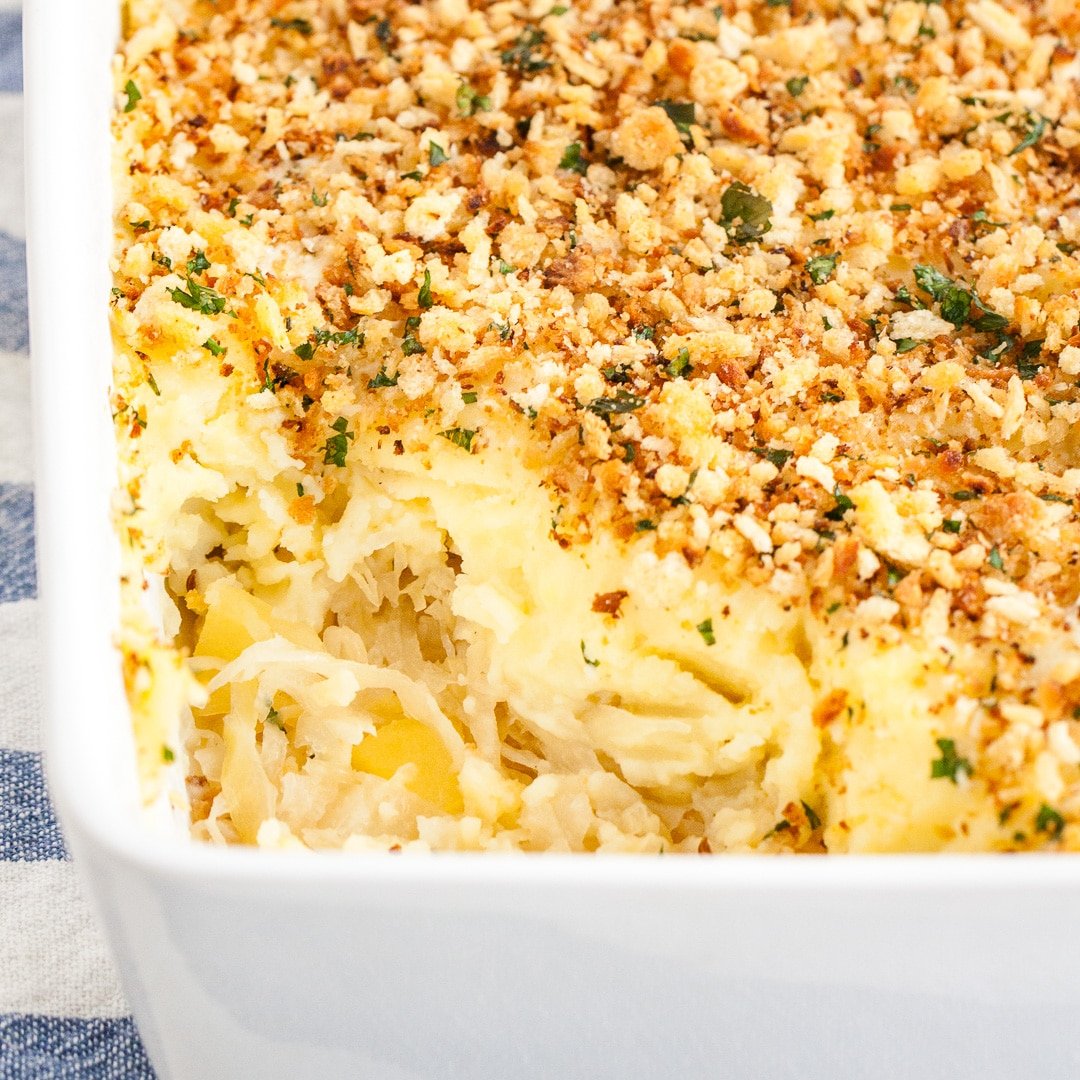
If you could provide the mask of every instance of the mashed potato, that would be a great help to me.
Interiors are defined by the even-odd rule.
[[[115,413],[122,463],[116,521],[126,549],[124,659],[148,798],[180,767],[193,836],[217,843],[361,850],[725,852],[1068,849],[1080,846],[1080,522],[1079,518],[1080,211],[1076,210],[1078,26],[1070,4],[887,0],[556,5],[432,0],[387,8],[366,0],[131,0],[116,69]]]

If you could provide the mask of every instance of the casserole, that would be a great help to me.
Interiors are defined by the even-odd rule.
[[[28,149],[41,575],[47,660],[48,752],[51,782],[75,856],[88,876],[152,1059],[164,1077],[309,1076],[442,1077],[728,1075],[732,1076],[1001,1075],[1073,1076],[1079,1058],[1065,1036],[1074,1009],[1080,944],[1069,928],[1079,886],[1075,861],[1037,856],[784,860],[585,859],[447,856],[421,861],[207,849],[191,844],[163,805],[143,815],[114,637],[118,625],[117,558],[108,511],[116,477],[108,403],[111,352],[106,321],[111,194],[108,165],[109,62],[118,30],[111,6],[45,0],[27,12]]]

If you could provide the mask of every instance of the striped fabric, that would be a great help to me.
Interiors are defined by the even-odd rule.
[[[5,389],[0,401],[0,1080],[143,1080],[154,1076],[118,988],[116,977],[70,861],[48,796],[42,769],[40,730],[40,667],[36,639],[36,577],[33,547],[34,512],[29,439],[29,336],[26,306],[25,250],[22,179],[21,20],[17,0],[0,0],[0,383]]]

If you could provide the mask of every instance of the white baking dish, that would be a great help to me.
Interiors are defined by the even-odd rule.
[[[111,638],[117,621],[116,559],[108,509],[115,476],[108,402],[109,62],[118,30],[114,0],[30,0],[26,21],[31,273],[38,468],[38,522],[47,669],[49,775],[70,843],[98,904],[138,1023],[161,1076],[170,1079],[368,1077],[374,1080],[501,1080],[505,1078],[854,1078],[858,1077],[1075,1078],[1080,1068],[1080,1047],[1072,1032],[1080,996],[1080,862],[1074,856],[751,858],[437,856],[428,858],[303,856],[197,847],[139,811],[127,712]]]

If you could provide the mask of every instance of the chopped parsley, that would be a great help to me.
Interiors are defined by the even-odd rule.
[[[942,524],[943,531],[947,533],[958,534],[961,530],[963,522],[959,519],[945,519]]]
[[[162,745],[162,758],[165,763],[172,763],[175,759],[174,751],[170,747]]]
[[[684,347],[679,349],[677,356],[667,364],[665,369],[668,375],[673,378],[685,377],[692,369],[690,362],[690,356],[688,348]]]
[[[375,36],[381,47],[386,54],[392,56],[391,42],[393,37],[393,30],[389,18],[383,18],[377,22],[375,30]]]
[[[491,101],[490,97],[478,94],[476,90],[467,83],[462,83],[456,92],[455,99],[458,110],[464,116],[468,117],[491,108]]]
[[[817,813],[809,806],[807,802],[800,800],[800,802],[805,814],[811,830],[817,830],[821,825],[821,820]]]
[[[953,499],[959,502],[971,501],[980,498],[979,493],[971,490],[957,490],[952,493]]]
[[[397,372],[392,376],[387,375],[385,365],[382,365],[376,375],[368,381],[368,389],[375,389],[396,386],[398,382],[399,376]]]
[[[328,193],[320,193],[313,189],[312,188],[311,197],[311,202],[317,207],[325,207],[328,202]]]
[[[405,319],[405,331],[402,342],[402,351],[405,356],[420,354],[425,352],[425,348],[417,339],[414,332],[419,326],[421,319],[417,316],[413,316]]]
[[[1042,365],[1036,362],[1042,351],[1046,339],[1039,339],[1026,342],[1022,345],[1020,357],[1017,362],[1017,371],[1021,379],[1026,381],[1035,378]]]
[[[802,94],[809,82],[809,76],[791,77],[786,81],[785,85],[788,92],[791,96],[797,98]]]
[[[209,315],[220,314],[225,310],[227,299],[211,288],[198,284],[189,276],[187,280],[187,291],[179,287],[175,287],[168,290],[171,299],[185,308]]]
[[[580,640],[580,646],[582,657],[585,663],[593,667],[598,667],[600,662],[594,659],[590,659],[587,654],[584,640]]]
[[[631,412],[641,408],[645,403],[645,399],[619,389],[614,397],[599,397],[590,402],[586,407],[588,411],[600,416],[625,413]]]
[[[1048,118],[1039,114],[1033,114],[1029,112],[1027,116],[1029,127],[1021,141],[1010,151],[1008,156],[1014,156],[1031,147],[1035,146],[1042,138],[1048,129],[1050,122]]]
[[[895,345],[897,354],[903,354],[913,350],[924,343],[916,339],[908,338],[902,338],[895,341]]]
[[[655,328],[650,326],[640,326],[633,329],[632,336],[636,339],[653,341],[655,336]]]
[[[834,252],[833,254],[817,256],[808,261],[806,265],[807,272],[812,282],[816,285],[821,285],[828,281],[834,272],[840,256]]]
[[[890,206],[890,211],[898,213],[908,212],[912,210],[912,205],[907,203],[895,203]]]
[[[444,438],[471,453],[473,440],[477,433],[476,430],[454,427],[438,432],[439,436]]]
[[[500,273],[505,276],[515,272],[517,268],[500,259],[498,268]]]
[[[702,623],[698,624],[696,628],[707,646],[712,646],[716,644],[716,639],[711,618],[707,618]]]
[[[993,569],[1000,571],[1004,571],[1004,564],[998,547],[994,545],[991,550],[988,557],[988,562]]]
[[[433,141],[429,141],[428,153],[429,165],[432,167],[436,167],[448,161],[449,157],[441,146]]]
[[[696,108],[694,102],[679,102],[666,100],[658,100],[655,104],[663,109],[681,134],[689,134],[690,128],[696,121]]]
[[[211,337],[202,343],[202,348],[209,352],[216,357],[222,356],[227,352],[227,348],[221,345],[215,338]]]
[[[635,522],[635,532],[654,531],[657,529],[656,523],[650,519],[641,519]]]
[[[271,705],[265,718],[264,723],[272,724],[283,731],[285,730],[284,723],[280,718],[279,712]]]
[[[719,223],[728,232],[729,238],[734,244],[744,244],[760,240],[772,227],[771,219],[772,203],[740,181],[734,181],[724,192],[721,199],[722,218]]]
[[[465,404],[475,404],[479,398],[475,391],[466,391],[462,393],[462,402]]]
[[[344,467],[348,448],[348,443],[355,438],[354,434],[348,431],[348,421],[343,417],[339,416],[333,423],[331,427],[335,434],[329,437],[323,447],[324,453],[323,463]]]
[[[126,83],[123,89],[127,99],[123,109],[124,113],[129,113],[134,110],[138,102],[142,99],[142,95],[134,82],[129,79]]]
[[[160,397],[161,393],[155,378],[152,372],[148,370],[147,375],[147,381],[155,395]]]
[[[979,332],[1001,332],[1008,324],[1008,319],[987,307],[973,292],[949,278],[933,267],[920,263],[913,270],[918,287],[940,303],[942,317],[958,328],[969,322]]]
[[[194,275],[203,272],[209,268],[210,264],[202,250],[199,250],[187,264],[187,274]]]
[[[1067,823],[1061,814],[1044,802],[1036,815],[1035,827],[1037,831],[1045,833],[1055,840],[1059,838]]]
[[[313,31],[313,26],[308,20],[301,18],[284,19],[279,17],[273,17],[269,20],[271,26],[279,29],[294,30],[305,36],[310,36]]]
[[[501,61],[505,66],[516,68],[521,74],[532,74],[546,69],[551,66],[550,62],[534,55],[534,51],[546,41],[546,32],[534,27],[527,27],[520,33],[512,46],[501,53]]]
[[[831,219],[835,214],[837,212],[833,209],[829,209],[819,213],[807,215],[811,221],[818,222]]]
[[[767,460],[778,469],[782,469],[787,462],[793,455],[793,451],[779,448],[773,448],[762,446],[752,447],[754,453]]]
[[[834,489],[833,493],[835,501],[834,507],[824,515],[828,520],[835,521],[842,521],[845,513],[855,508],[854,503],[849,496],[843,493],[838,484]]]
[[[568,170],[583,175],[587,172],[589,162],[582,155],[582,146],[580,142],[573,142],[566,147],[559,163],[559,168]]]
[[[942,757],[931,761],[931,779],[944,778],[951,780],[954,784],[958,784],[958,774],[963,773],[970,777],[973,773],[972,763],[967,759],[957,755],[954,739],[941,739],[935,740]]]
[[[433,302],[431,288],[431,277],[430,270],[425,268],[423,282],[419,289],[417,301],[420,308],[425,309],[430,308]]]

